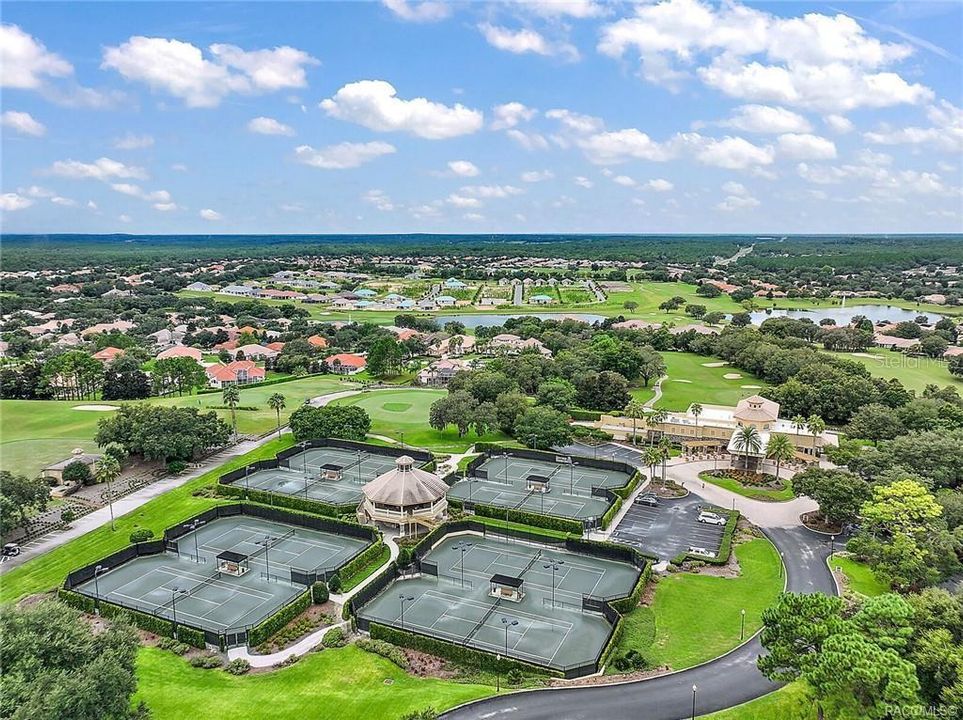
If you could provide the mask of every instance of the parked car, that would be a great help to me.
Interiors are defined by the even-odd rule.
[[[21,547],[15,543],[6,543],[0,552],[0,562],[4,561],[9,558],[19,555],[21,552]]]
[[[659,505],[659,499],[655,494],[647,493],[637,496],[634,501],[634,502],[641,505],[655,507]]]
[[[702,511],[698,517],[698,522],[713,525],[725,525],[727,522],[727,518],[721,515],[712,512]]]
[[[687,551],[691,554],[698,555],[711,558],[715,558],[717,554],[705,548],[697,546],[690,546]]]

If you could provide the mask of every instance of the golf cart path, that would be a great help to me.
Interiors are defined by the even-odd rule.
[[[662,399],[662,382],[668,378],[667,374],[657,379],[653,386],[653,396],[648,400],[643,403],[643,406],[647,408],[652,408]]]
[[[188,472],[163,478],[114,502],[113,507],[114,516],[118,518],[135,510],[158,496],[187,483],[237,457],[252,451],[277,438],[276,433],[271,433],[258,439],[244,441],[223,450],[199,462],[197,467]],[[68,528],[43,536],[32,543],[24,546],[20,554],[0,564],[0,573],[5,572],[87,533],[110,523],[111,512],[109,507],[103,507],[75,520]],[[362,393],[361,388],[330,393],[313,398],[309,401],[311,405],[321,407],[336,399]],[[289,429],[283,428],[282,434],[288,433]]]

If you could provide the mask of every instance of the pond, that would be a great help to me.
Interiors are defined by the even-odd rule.
[[[757,311],[751,313],[752,323],[758,325],[768,318],[777,317],[789,317],[799,319],[809,319],[818,324],[823,319],[833,319],[839,326],[848,324],[855,315],[863,315],[875,324],[887,321],[893,322],[912,321],[919,316],[926,316],[931,324],[941,319],[941,315],[934,313],[885,305],[858,305],[807,309],[775,309],[767,311]]]
[[[599,322],[605,319],[603,315],[580,313],[531,313],[505,314],[474,314],[452,315],[441,315],[434,318],[441,326],[450,321],[461,322],[467,328],[476,328],[482,326],[500,326],[507,320],[511,318],[528,317],[534,317],[544,320],[552,319],[557,320],[568,318],[591,323]]]

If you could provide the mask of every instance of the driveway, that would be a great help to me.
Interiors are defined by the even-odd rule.
[[[693,546],[704,548],[717,554],[725,526],[703,524],[696,521],[701,510],[706,504],[702,498],[691,494],[684,498],[672,499],[660,499],[660,506],[652,507],[633,503],[610,536],[611,541],[631,545],[643,551],[658,556],[660,560],[670,560]]]

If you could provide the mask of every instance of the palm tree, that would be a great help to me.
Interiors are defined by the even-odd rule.
[[[651,482],[655,477],[655,468],[661,460],[661,454],[659,450],[653,447],[649,447],[645,452],[643,456],[643,461],[645,465],[649,470],[649,476]]]
[[[756,454],[760,452],[762,445],[761,438],[758,429],[752,425],[747,425],[741,427],[737,430],[733,440],[733,445],[735,449],[743,453],[744,464],[744,468],[748,474],[748,458],[750,453]]]
[[[806,424],[807,430],[813,437],[813,452],[814,458],[817,454],[816,439],[826,430],[826,423],[819,415],[813,414],[807,419]]]
[[[280,393],[274,393],[269,397],[268,402],[269,407],[275,410],[277,419],[277,430],[280,438],[281,432],[280,413],[286,406],[286,400],[284,395]]]
[[[461,335],[453,335],[449,340],[449,353],[454,356],[459,355],[462,347],[464,339]]]
[[[230,410],[231,414],[233,434],[235,442],[237,439],[236,408],[240,399],[240,393],[238,388],[234,385],[229,385],[224,388],[222,396],[223,402]]]
[[[112,454],[105,452],[97,462],[96,467],[95,479],[99,483],[106,483],[108,504],[110,509],[111,523],[111,530],[115,530],[112,502],[112,495],[111,482],[119,476],[121,469],[120,464],[116,457]]]
[[[627,404],[623,410],[624,415],[632,419],[632,431],[633,445],[637,444],[637,420],[645,417],[645,407],[643,403],[634,399]]]
[[[703,412],[704,408],[701,404],[696,402],[690,405],[690,413],[694,416],[695,420],[696,427],[698,430],[698,422],[699,418]]]
[[[663,487],[665,486],[666,476],[666,463],[671,455],[671,442],[668,437],[663,436],[660,441],[657,449],[662,463],[662,479]]]
[[[656,408],[652,414],[651,413],[650,420],[652,425],[659,425],[664,424],[667,420],[669,416],[668,412],[664,409]]]
[[[796,432],[797,435],[805,428],[807,427],[807,421],[805,417],[797,414],[791,420],[791,425]]]
[[[778,481],[782,462],[787,462],[791,460],[795,457],[795,447],[789,438],[783,434],[773,434],[768,441],[766,448],[766,453],[767,457],[775,462],[776,466],[776,480]]]

